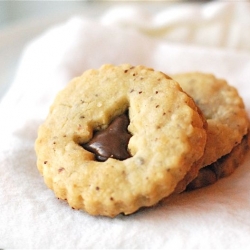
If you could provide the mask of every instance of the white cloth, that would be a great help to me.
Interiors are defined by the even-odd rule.
[[[250,155],[248,154],[245,161],[230,177],[222,179],[212,186],[176,196],[156,207],[144,210],[129,216],[119,216],[115,218],[93,217],[83,212],[72,210],[66,203],[55,198],[53,192],[46,187],[36,167],[36,156],[33,148],[38,126],[42,123],[57,92],[65,86],[70,79],[81,74],[85,69],[98,68],[105,63],[121,64],[119,63],[142,64],[170,74],[179,72],[194,71],[210,72],[219,77],[227,79],[229,83],[237,88],[242,96],[249,114],[250,114],[250,57],[249,53],[250,35],[244,30],[241,35],[248,39],[246,44],[238,47],[217,48],[218,40],[217,34],[210,38],[214,46],[197,46],[199,41],[190,44],[168,42],[167,31],[163,37],[159,34],[152,38],[147,31],[158,31],[160,26],[171,27],[171,32],[182,28],[181,16],[177,10],[178,5],[173,13],[167,9],[147,19],[143,11],[130,9],[125,11],[127,20],[122,17],[120,8],[106,13],[97,21],[88,20],[81,17],[75,17],[66,22],[51,28],[28,45],[24,52],[12,86],[1,102],[0,107],[0,208],[0,248],[150,248],[179,249],[190,248],[203,249],[248,248],[250,233]],[[193,37],[202,37],[208,34],[206,30],[216,29],[216,20],[223,24],[225,9],[236,7],[233,3],[211,4],[191,6],[186,10],[180,7],[181,13],[185,12],[185,27],[194,20],[211,20],[215,16],[214,24],[203,22],[202,30],[196,29]],[[249,4],[243,3],[240,8],[240,18],[248,21],[241,27],[249,25]],[[224,34],[231,34],[231,28],[227,26]],[[140,27],[138,25],[139,20],[143,20]],[[219,13],[223,13],[221,20]],[[228,40],[223,42],[228,45]],[[193,41],[186,39],[188,43]]]

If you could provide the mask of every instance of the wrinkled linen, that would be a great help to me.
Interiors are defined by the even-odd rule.
[[[224,78],[232,85],[236,87],[244,100],[248,114],[250,115],[250,89],[249,85],[250,73],[249,36],[244,29],[249,26],[250,11],[248,3],[236,5],[232,3],[211,3],[202,5],[191,5],[186,9],[180,5],[165,9],[158,13],[150,15],[142,10],[131,8],[122,10],[115,8],[110,10],[97,20],[92,20],[78,16],[52,27],[28,44],[24,51],[12,85],[2,100],[0,106],[0,140],[0,248],[161,248],[182,249],[186,248],[209,249],[217,249],[233,248],[244,249],[248,247],[250,232],[250,155],[248,154],[243,164],[229,177],[222,179],[213,185],[196,191],[181,194],[166,200],[153,208],[145,209],[129,216],[119,216],[115,218],[94,217],[80,211],[73,210],[63,201],[56,199],[52,191],[46,187],[36,167],[36,158],[34,147],[38,126],[42,123],[57,92],[65,86],[69,80],[90,68],[97,68],[106,63],[118,64],[129,63],[133,65],[142,64],[170,74],[191,71],[201,71],[215,74],[217,77]],[[234,28],[228,24],[223,26],[226,16]],[[243,39],[233,38],[235,31]],[[187,34],[193,30],[192,36]],[[241,14],[236,18],[235,13]],[[216,23],[222,24],[217,28]],[[218,30],[217,34],[212,32]]]

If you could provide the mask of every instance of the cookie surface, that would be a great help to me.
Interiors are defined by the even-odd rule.
[[[194,72],[195,73],[189,73],[174,75],[173,77],[180,85],[195,101],[198,106],[202,111],[207,120],[208,128],[207,144],[206,145],[202,162],[203,167],[210,166],[201,170],[198,177],[189,185],[189,189],[199,188],[211,184],[224,176],[218,173],[223,171],[225,176],[229,175],[240,164],[240,160],[235,160],[237,157],[241,159],[246,152],[246,140],[242,138],[247,134],[249,123],[243,102],[236,89],[228,84],[225,80],[219,79],[210,74]],[[232,160],[235,164],[231,164]]]
[[[193,100],[181,89],[177,83],[164,74],[142,66],[133,67],[125,64],[120,66],[106,65],[97,70],[88,70],[81,76],[72,80],[57,96],[44,123],[40,126],[35,146],[37,157],[37,166],[49,188],[53,189],[58,198],[67,200],[70,206],[78,209],[82,209],[93,215],[104,215],[113,217],[120,213],[129,214],[134,212],[141,207],[154,205],[163,198],[169,196],[191,168],[203,155],[206,141],[206,133],[202,119]],[[120,115],[128,112],[129,122],[127,129],[131,135],[127,148],[130,158],[119,160],[111,157],[101,162],[97,160],[95,154],[84,148],[98,132],[104,130]]]

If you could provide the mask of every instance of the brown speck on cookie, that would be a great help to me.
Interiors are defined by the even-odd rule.
[[[65,170],[63,167],[58,169],[58,173],[60,173],[64,170]]]

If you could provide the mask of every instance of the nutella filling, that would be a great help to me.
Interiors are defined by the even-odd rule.
[[[128,132],[127,127],[129,124],[129,118],[127,114],[122,114],[114,119],[106,129],[96,132],[91,140],[88,143],[80,145],[85,149],[95,154],[95,159],[98,161],[105,161],[109,158],[113,158],[119,160],[125,160],[131,156],[127,149],[129,140],[132,135]]]

